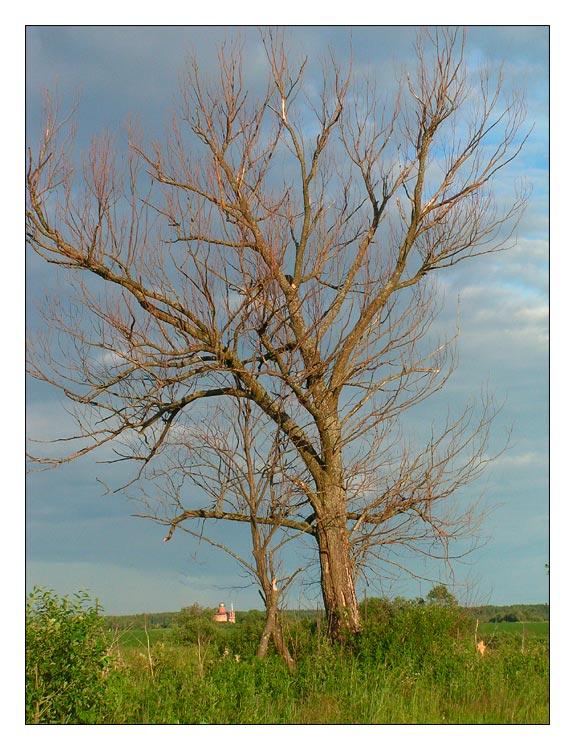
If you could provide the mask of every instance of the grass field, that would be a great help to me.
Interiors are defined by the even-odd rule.
[[[518,622],[498,622],[494,623],[488,622],[486,623],[480,623],[478,631],[479,635],[491,635],[501,633],[523,634],[524,632],[528,635],[549,636],[549,622],[528,622],[524,623]]]
[[[117,632],[117,636],[120,648],[138,647],[142,648],[147,647],[148,639],[151,646],[159,642],[164,642],[169,641],[172,633],[171,629],[163,628],[153,628],[148,630],[140,629],[131,629]]]
[[[309,657],[301,661],[295,674],[291,674],[276,656],[260,661],[251,658],[235,660],[233,655],[208,660],[200,671],[197,649],[157,641],[150,653],[136,646],[122,647],[123,672],[102,719],[105,723],[234,724],[542,724],[548,722],[548,679],[545,643],[531,643],[527,652],[507,646],[482,658],[469,649],[433,664],[409,656],[395,664],[373,663],[326,653]]]
[[[233,724],[548,724],[548,638],[543,627],[528,630],[528,638],[512,623],[499,623],[482,631],[491,638],[485,658],[476,652],[472,632],[450,641],[439,639],[428,649],[425,643],[418,644],[415,631],[409,639],[392,644],[393,652],[371,648],[352,657],[324,643],[300,656],[294,675],[275,654],[260,662],[250,655],[221,652],[207,644],[203,655],[195,645],[177,645],[170,629],[148,630],[150,648],[144,630],[122,633],[118,654],[121,665],[105,719],[107,723]]]
[[[387,619],[369,621],[360,637],[342,645],[329,643],[319,623],[311,619],[285,623],[285,636],[297,665],[293,672],[273,651],[263,660],[255,658],[259,628],[240,625],[216,626],[208,619],[203,630],[182,630],[181,626],[147,629],[91,631],[107,651],[102,662],[93,641],[82,644],[77,635],[86,618],[70,618],[55,630],[55,606],[43,632],[42,621],[32,621],[35,642],[27,657],[27,723],[154,724],[547,724],[549,720],[549,646],[548,623],[483,623],[475,636],[475,621],[457,610],[408,604],[395,609]],[[482,657],[475,648],[476,637],[484,640],[488,649]],[[70,638],[60,641],[67,621]],[[96,669],[85,670],[92,659]],[[56,680],[61,693],[54,693]],[[92,698],[85,700],[87,687]]]

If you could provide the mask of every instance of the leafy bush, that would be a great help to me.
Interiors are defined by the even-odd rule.
[[[370,597],[362,601],[360,605],[361,612],[365,622],[371,624],[378,623],[385,624],[389,623],[397,606],[392,601],[387,598],[382,598]]]
[[[185,645],[198,645],[201,649],[210,651],[210,655],[222,655],[226,653],[239,654],[243,656],[251,656],[255,654],[264,623],[263,618],[246,618],[242,624],[222,623],[213,622],[213,609],[201,607],[198,603],[194,604],[181,610],[175,618],[173,630],[173,639],[176,644]]]
[[[458,605],[455,596],[451,594],[443,583],[432,588],[427,595],[427,601],[432,604],[436,604],[441,606],[454,607]]]
[[[266,616],[264,611],[252,609],[246,612],[236,612],[236,623],[243,625],[252,625],[264,627]]]
[[[91,604],[88,593],[82,592],[61,599],[52,591],[35,588],[28,598],[26,606],[26,722],[47,724],[92,723],[103,703],[106,688],[105,679],[110,660],[107,643],[98,604]]]
[[[444,665],[455,653],[458,641],[472,633],[473,623],[458,607],[442,604],[426,604],[402,601],[387,605],[386,617],[368,620],[358,640],[356,652],[361,659],[369,661],[383,661],[390,666],[406,665],[417,671],[432,668],[440,663]]]
[[[182,644],[195,644],[199,641],[207,643],[217,637],[217,627],[213,620],[213,610],[199,606],[199,604],[195,603],[190,606],[183,608],[175,617],[173,625],[173,634],[176,642]]]

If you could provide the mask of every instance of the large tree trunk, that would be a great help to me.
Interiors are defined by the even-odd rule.
[[[334,490],[330,495],[329,510],[318,513],[316,538],[318,543],[321,572],[321,585],[328,626],[328,633],[333,640],[341,640],[345,632],[357,634],[361,629],[361,618],[355,588],[345,508],[345,498],[341,490]]]

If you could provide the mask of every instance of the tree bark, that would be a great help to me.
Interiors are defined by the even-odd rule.
[[[345,633],[358,634],[361,629],[361,617],[355,590],[353,565],[351,560],[344,491],[337,488],[327,495],[330,509],[319,513],[316,537],[318,545],[321,574],[321,585],[328,626],[328,634],[332,640],[341,640]]]
[[[295,662],[283,637],[279,621],[279,592],[272,583],[271,589],[265,591],[266,621],[265,626],[261,636],[256,655],[260,659],[264,658],[268,651],[270,637],[272,637],[276,649],[291,671],[295,666]]]

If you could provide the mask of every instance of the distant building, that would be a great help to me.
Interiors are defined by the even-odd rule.
[[[213,617],[214,622],[226,622],[235,623],[235,612],[233,608],[233,604],[231,605],[231,609],[229,612],[227,611],[224,603],[220,603],[217,613]]]

